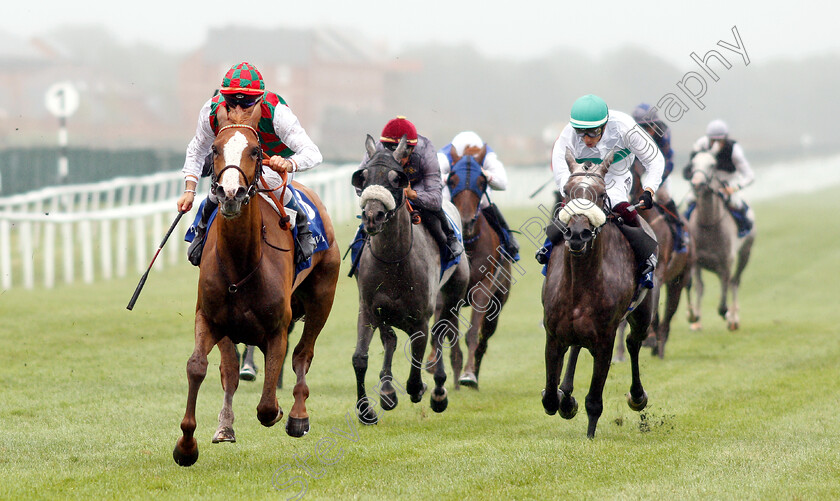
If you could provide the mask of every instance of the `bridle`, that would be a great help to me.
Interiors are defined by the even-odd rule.
[[[569,178],[576,177],[593,177],[599,179],[605,186],[605,178],[601,174],[594,172],[578,172],[570,174]],[[603,205],[599,207],[604,213],[608,219],[615,219],[619,216],[612,212],[609,198],[607,195]],[[605,225],[597,226],[593,225],[591,242],[594,242],[597,237]],[[565,240],[568,240],[570,236],[570,231],[567,225],[562,225],[561,232]],[[596,206],[597,200],[592,200],[591,203]],[[562,205],[558,212],[563,209]]]
[[[476,205],[476,209],[471,219],[465,222],[464,227],[474,228],[477,221],[481,213],[481,200],[484,196],[490,198],[487,194],[487,187],[486,182],[483,190],[478,190],[473,183],[472,171],[474,162],[478,166],[478,162],[471,156],[465,156],[464,158],[470,158],[465,168],[456,170],[465,171],[463,182],[464,186],[460,188],[461,181],[459,174],[459,184],[450,191],[450,196],[453,200],[459,194],[464,191],[470,191],[478,196],[478,201]],[[468,238],[465,235],[464,245],[468,245],[474,243],[480,236],[480,230]],[[454,169],[450,174],[448,179],[451,179],[453,175],[458,175]]]
[[[218,180],[221,179],[224,172],[229,169],[234,169],[238,171],[246,181],[247,190],[242,203],[247,205],[251,197],[255,196],[257,189],[257,184],[262,174],[262,150],[261,150],[254,175],[254,177],[249,183],[247,174],[237,165],[228,165],[222,168],[214,177],[211,187],[211,191],[216,193],[219,186]],[[224,130],[235,128],[242,128],[251,131],[256,137],[258,144],[260,144],[260,138],[259,134],[255,128],[246,124],[229,124],[219,129],[217,136]]]
[[[262,161],[263,154],[261,146],[254,177],[249,183],[247,174],[237,165],[228,165],[221,169],[218,174],[214,175],[211,191],[216,192],[219,186],[218,180],[222,178],[223,173],[228,169],[235,169],[240,173],[247,183],[247,191],[242,203],[247,205],[252,197],[256,195],[257,191],[257,184],[262,175],[263,159]],[[243,278],[236,282],[231,282],[227,277],[227,273],[224,265],[218,253],[216,253],[217,261],[220,270],[228,283],[228,293],[234,294],[247,282],[254,276],[262,264],[264,253],[260,253],[260,257],[258,262],[254,268]],[[245,124],[229,124],[219,129],[217,135],[225,130],[235,128],[242,128],[251,131],[257,139],[258,144],[260,144],[260,137],[258,131],[252,126]],[[279,251],[288,252],[292,249],[285,249],[272,244],[265,238],[266,227],[262,224],[261,238],[268,246]],[[270,192],[272,190],[261,190]],[[277,205],[282,208],[282,204]]]

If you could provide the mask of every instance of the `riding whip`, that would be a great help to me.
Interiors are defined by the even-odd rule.
[[[553,177],[544,183],[536,190],[529,196],[529,199],[532,199],[554,180],[554,178]]]
[[[147,269],[141,278],[134,293],[127,306],[127,310],[132,310],[146,281],[156,259],[171,234],[179,222],[181,218],[186,212],[180,212],[179,212],[169,229],[163,238]]]

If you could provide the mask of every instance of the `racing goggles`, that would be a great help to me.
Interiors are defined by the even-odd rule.
[[[233,93],[229,94],[223,94],[225,100],[229,106],[234,108],[238,106],[244,108],[248,108],[254,105],[262,98],[262,94],[256,95],[251,95],[240,93]]]
[[[601,136],[603,132],[603,126],[595,128],[574,128],[575,133],[579,136],[586,136],[592,138],[596,138]]]

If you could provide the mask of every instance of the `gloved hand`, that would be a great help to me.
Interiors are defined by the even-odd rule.
[[[637,201],[638,209],[649,209],[653,207],[653,203],[652,196],[651,192],[646,189],[642,193]]]

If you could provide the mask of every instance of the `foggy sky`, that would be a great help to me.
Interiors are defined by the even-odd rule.
[[[400,3],[369,0],[303,0],[288,2],[254,0],[247,2],[173,2],[169,0],[146,0],[139,2],[80,0],[73,2],[51,0],[17,3],[0,17],[0,30],[27,39],[66,24],[104,24],[124,43],[144,43],[175,51],[188,52],[203,44],[208,28],[251,24],[261,28],[292,27],[296,28],[343,27],[354,29],[373,41],[380,41],[394,54],[413,45],[431,43],[472,45],[487,55],[521,59],[537,58],[558,47],[570,47],[595,57],[632,43],[682,68],[692,67],[691,52],[704,54],[721,40],[733,43],[731,28],[736,25],[751,59],[758,62],[840,51],[840,38],[836,34],[837,4],[810,0],[797,2],[774,0],[748,5],[727,0],[696,2],[603,0],[590,2],[570,2],[554,0],[524,0],[517,2],[493,2],[469,0],[430,0]]]

